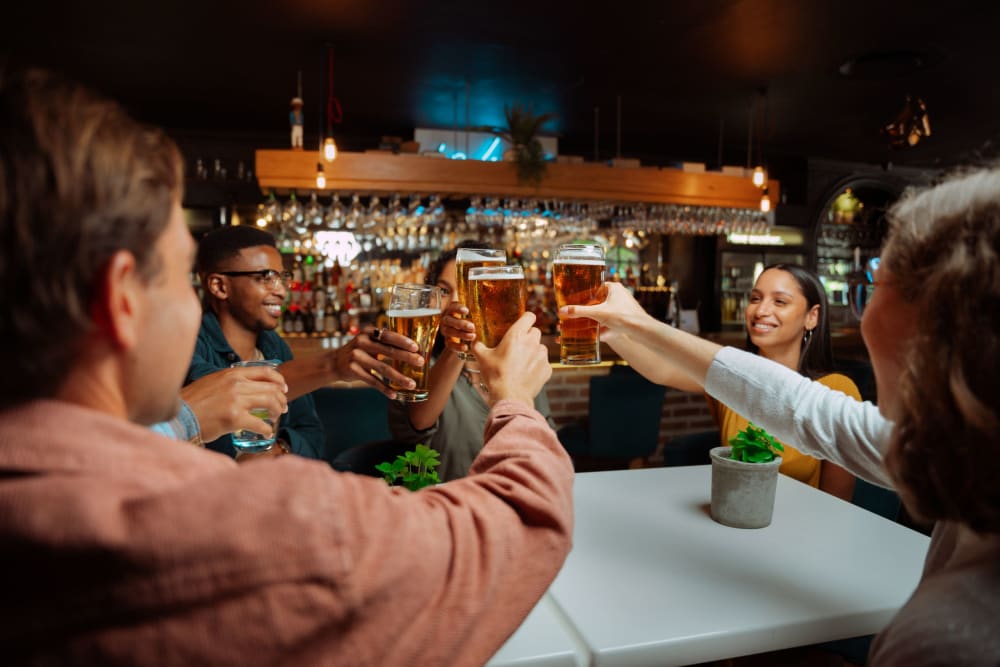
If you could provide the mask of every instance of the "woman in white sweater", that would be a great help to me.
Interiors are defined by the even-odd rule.
[[[691,336],[652,319],[621,286],[608,285],[608,299],[597,306],[564,308],[560,317],[588,316],[602,322],[602,338],[652,382],[681,372],[714,397],[746,415],[778,437],[798,443],[804,452],[835,461],[861,478],[897,489],[912,516],[936,522],[921,581],[910,599],[872,644],[870,665],[1000,665],[1000,445],[1000,212],[1000,169],[987,169],[955,177],[931,189],[908,193],[889,213],[890,233],[874,283],[875,289],[862,321],[862,334],[871,357],[879,395],[879,406],[857,402],[768,360]]]

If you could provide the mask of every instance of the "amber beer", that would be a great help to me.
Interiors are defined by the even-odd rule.
[[[505,251],[485,248],[458,248],[456,255],[456,270],[457,276],[456,297],[459,302],[471,309],[468,282],[469,273],[472,268],[487,266],[502,266],[506,264],[506,256]],[[461,358],[474,361],[475,357],[470,353],[458,353]]]
[[[390,380],[389,387],[395,391],[399,400],[406,402],[418,402],[428,400],[428,364],[436,335],[439,327],[443,308],[443,298],[440,289],[436,287],[420,285],[393,285],[389,308],[386,313],[390,329],[413,340],[418,345],[418,353],[424,358],[424,366],[415,367],[400,361],[392,360],[392,368],[413,380],[416,386],[412,389],[402,388]]]
[[[526,302],[526,286],[522,267],[512,265],[476,267],[470,270],[467,287],[470,297],[468,304],[471,319],[476,327],[477,337],[488,347],[492,348],[497,346],[512,324],[525,312]]]
[[[561,308],[567,305],[592,305],[603,301],[602,289],[605,265],[603,249],[599,246],[576,244],[566,244],[558,249],[553,265],[553,278],[557,307]],[[596,321],[588,318],[560,320],[560,360],[565,365],[590,365],[600,363],[599,326]]]

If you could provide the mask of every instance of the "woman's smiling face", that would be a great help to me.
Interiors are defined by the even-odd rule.
[[[773,267],[760,274],[751,292],[748,305],[745,311],[745,320],[747,332],[753,344],[759,348],[764,356],[773,357],[776,351],[792,348],[796,357],[800,351],[804,332],[816,328],[819,314],[819,304],[810,308],[801,288],[791,273]]]

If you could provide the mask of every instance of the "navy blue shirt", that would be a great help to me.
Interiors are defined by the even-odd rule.
[[[312,395],[306,394],[288,403],[288,412],[280,417],[278,436],[288,442],[292,452],[308,458],[324,459],[325,433],[316,411]],[[185,385],[210,373],[230,367],[233,362],[242,361],[229,344],[214,313],[204,312],[192,361],[185,381]],[[292,352],[286,343],[273,331],[263,331],[257,337],[256,346],[266,359],[275,359],[283,362],[293,359]],[[214,441],[205,443],[207,448],[235,457],[235,452],[231,435],[227,434]]]

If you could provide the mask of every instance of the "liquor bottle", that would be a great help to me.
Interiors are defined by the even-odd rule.
[[[302,311],[302,333],[307,336],[311,336],[315,330],[315,317],[312,309],[310,305],[306,304]]]
[[[282,332],[287,335],[290,335],[294,333],[294,327],[295,317],[298,307],[296,304],[291,304],[286,309],[282,321]]]
[[[324,330],[327,335],[332,335],[336,333],[339,322],[339,317],[337,316],[335,308],[338,304],[335,303],[325,310],[324,319]]]

